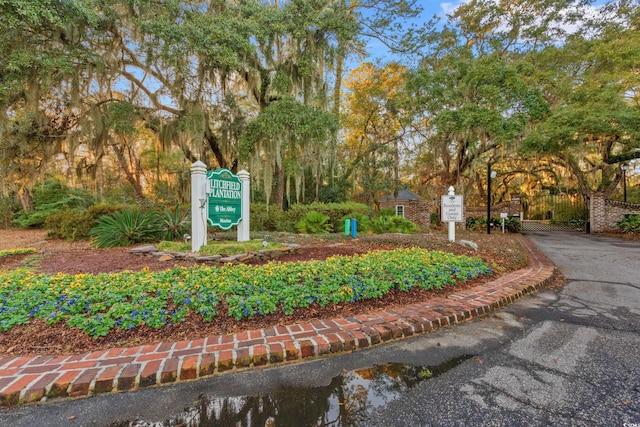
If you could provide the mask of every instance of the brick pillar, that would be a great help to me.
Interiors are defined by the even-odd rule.
[[[592,233],[598,233],[607,231],[606,216],[605,201],[605,197],[604,192],[593,192],[590,197],[590,207],[589,205],[590,213],[590,229]]]
[[[521,201],[519,195],[520,194],[511,194],[509,205],[508,212],[510,216],[512,216],[519,215],[521,211]]]

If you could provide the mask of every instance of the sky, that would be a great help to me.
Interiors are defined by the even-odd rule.
[[[436,0],[418,0],[417,3],[423,10],[421,16],[416,22],[425,22],[432,18],[435,14],[444,21],[446,20],[446,15],[453,12],[460,5],[468,2],[471,0],[454,0],[445,2],[441,2]],[[368,57],[364,60],[375,62],[379,60],[382,62],[388,62],[390,55],[388,50],[381,42],[374,40],[369,40],[367,46]],[[592,6],[594,9],[602,5],[608,1],[606,0],[594,0]]]
[[[446,14],[451,12],[461,4],[468,2],[469,0],[455,0],[447,2],[442,2],[431,0],[418,0],[417,3],[423,10],[421,15],[417,22],[425,22],[430,20],[435,14],[445,21],[446,18]],[[368,55],[365,61],[370,61],[375,62],[378,60],[384,62],[388,61],[390,55],[388,49],[379,41],[371,39],[367,44],[367,51]],[[352,65],[357,66],[357,64],[353,64]]]
[[[447,12],[454,10],[458,5],[470,0],[457,0],[450,2],[441,2],[430,0],[418,0],[417,3],[423,10],[421,16],[416,22],[427,21],[435,15],[439,16],[444,19]],[[363,60],[366,61],[377,62],[375,61],[387,62],[391,55],[387,47],[379,41],[374,39],[369,39],[367,42],[367,57]],[[356,68],[361,61],[357,59],[355,62],[351,62],[347,65],[351,68]]]

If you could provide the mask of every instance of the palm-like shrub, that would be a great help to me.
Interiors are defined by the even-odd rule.
[[[337,231],[344,232],[346,220],[356,219],[358,233],[366,233],[371,231],[371,221],[367,215],[362,214],[358,212],[353,212],[348,215],[344,216],[339,222],[337,226]]]
[[[414,232],[416,229],[416,225],[412,222],[404,217],[395,215],[391,216],[384,215],[375,219],[371,224],[373,232],[378,234],[385,233],[403,233],[408,234]]]
[[[157,214],[151,211],[143,211],[139,209],[125,209],[116,212],[111,215],[104,215],[97,219],[95,227],[91,229],[90,234],[93,245],[100,248],[105,247],[127,246],[132,244],[159,240],[162,235],[162,227]]]
[[[322,213],[314,211],[311,211],[304,217],[296,223],[296,229],[301,233],[311,234],[328,233],[332,231],[332,226],[329,222],[330,218]]]
[[[176,205],[173,211],[170,210],[164,206],[162,206],[162,210],[159,216],[159,220],[162,231],[162,239],[170,241],[182,239],[185,234],[189,232],[191,227],[189,210],[182,210],[180,205]]]

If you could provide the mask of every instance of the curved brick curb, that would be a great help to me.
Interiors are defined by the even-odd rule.
[[[106,350],[77,355],[65,356],[8,357],[0,358],[0,406],[39,402],[57,398],[94,396],[98,394],[132,390],[196,379],[243,369],[278,365],[326,355],[339,354],[422,333],[480,316],[507,305],[539,289],[553,279],[555,267],[538,248],[525,238],[520,239],[528,252],[529,262],[526,268],[505,275],[490,283],[429,301],[427,305],[415,304],[358,316],[313,321],[301,324],[246,331],[232,335],[211,336],[201,339]]]

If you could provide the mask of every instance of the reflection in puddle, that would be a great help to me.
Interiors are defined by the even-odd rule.
[[[243,427],[310,426],[354,426],[368,412],[399,398],[401,394],[420,382],[448,371],[473,356],[465,355],[434,367],[420,367],[397,363],[390,363],[346,372],[332,379],[329,385],[318,387],[294,387],[278,389],[268,394],[253,396],[219,397],[204,394],[194,404],[187,407],[180,413],[163,422],[132,421],[118,424],[119,427],[152,427],[239,426]]]

